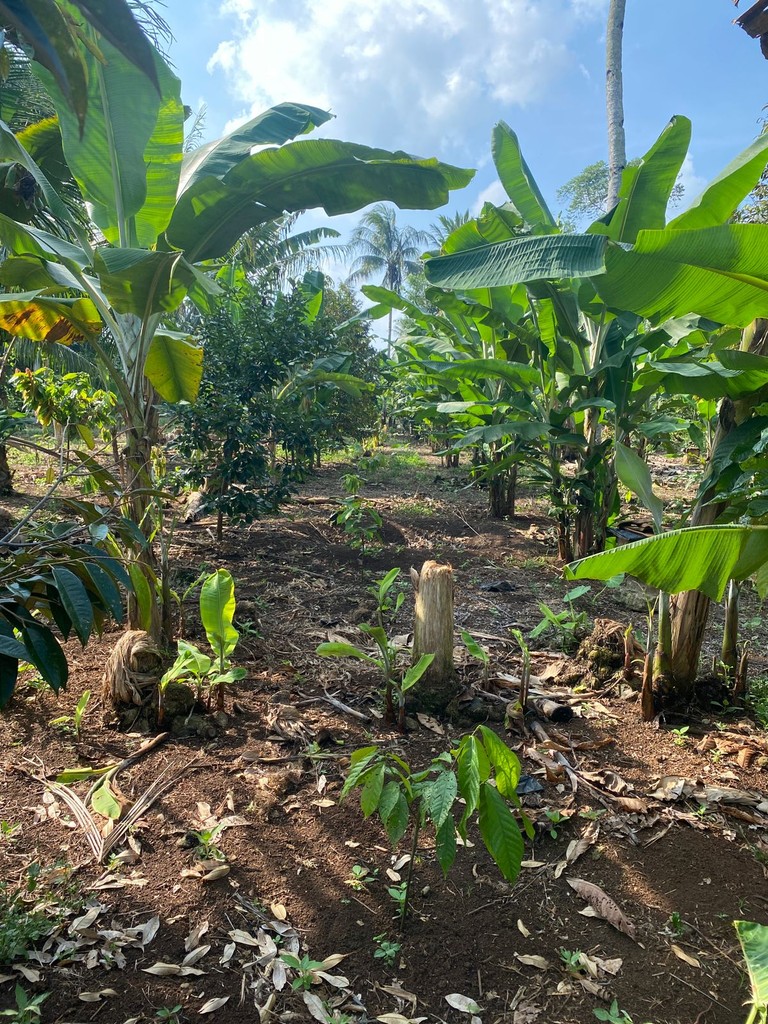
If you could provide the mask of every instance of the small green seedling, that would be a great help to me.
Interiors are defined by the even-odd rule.
[[[408,895],[407,886],[407,881],[396,885],[388,886],[387,889],[388,894],[395,904],[396,908],[396,916],[401,919],[406,911],[406,903]]]
[[[559,837],[557,827],[566,823],[570,820],[570,816],[563,813],[556,809],[544,808],[544,814],[550,823],[550,827],[547,831],[551,838],[555,840]]]
[[[582,951],[571,951],[561,947],[559,951],[560,957],[568,971],[572,973],[578,973],[582,971],[584,966],[582,960]]]
[[[482,677],[484,688],[487,683],[490,663],[490,658],[488,652],[466,631],[461,631],[461,638],[466,648],[470,655],[482,664]]]
[[[378,869],[371,870],[363,865],[357,864],[351,868],[351,878],[346,880],[346,884],[356,891],[363,891],[369,885],[375,881],[378,874]]]
[[[25,990],[18,983],[15,987],[15,995],[16,1007],[0,1011],[0,1016],[13,1018],[12,1024],[37,1024],[41,1018],[41,1004],[50,996],[51,992],[44,992],[29,998]]]
[[[585,630],[588,624],[587,613],[574,610],[573,602],[590,592],[590,586],[582,584],[570,590],[563,598],[567,608],[560,612],[556,612],[544,602],[539,602],[539,609],[543,617],[530,633],[529,637],[534,640],[547,630],[553,630],[558,637],[563,650],[569,650],[575,647],[579,637]]]
[[[215,692],[218,710],[224,711],[224,687],[247,676],[247,669],[232,666],[229,659],[240,639],[240,635],[233,625],[236,606],[233,578],[227,570],[219,569],[207,577],[203,583],[200,595],[200,616],[214,658],[204,654],[194,645],[179,639],[177,646],[177,658],[161,679],[158,688],[158,722],[162,723],[164,712],[164,696],[169,684],[175,681],[193,682],[197,689],[199,698],[204,687],[208,690],[208,704],[210,708],[211,694]]]
[[[341,505],[331,516],[331,521],[342,528],[349,540],[350,546],[363,552],[370,546],[381,542],[381,530],[383,521],[380,515],[370,502],[360,496],[359,491],[364,481],[355,474],[346,474],[342,479],[342,484],[347,496],[342,500]]]
[[[4,820],[0,820],[0,841],[7,842],[11,842],[21,829],[21,824]]]
[[[531,839],[534,835],[531,823],[521,810],[517,790],[521,763],[504,741],[484,725],[461,738],[456,747],[435,757],[427,768],[417,772],[397,753],[369,745],[352,753],[350,769],[342,789],[341,801],[355,788],[361,789],[361,807],[365,818],[377,812],[393,847],[398,845],[412,824],[411,854],[406,882],[402,885],[389,887],[388,891],[400,909],[400,929],[404,926],[409,907],[413,869],[417,854],[420,830],[428,825],[434,829],[436,858],[445,875],[453,864],[457,850],[456,831],[466,841],[468,822],[476,813],[481,836],[491,856],[506,879],[513,882],[519,873],[523,852],[523,841],[518,818]],[[454,817],[455,809],[459,809],[460,819],[458,825]]]
[[[182,1010],[182,1004],[177,1004],[172,1007],[162,1007],[157,1010],[155,1014],[155,1018],[164,1024],[179,1024],[180,1018],[179,1016]]]
[[[392,593],[393,587],[400,573],[400,568],[393,568],[369,590],[377,599],[376,625],[362,625],[360,629],[373,640],[379,653],[375,654],[368,653],[355,645],[343,642],[329,642],[320,644],[315,651],[320,656],[355,658],[378,667],[384,677],[385,687],[385,713],[387,721],[392,723],[396,720],[400,732],[405,732],[406,693],[419,681],[434,660],[434,654],[423,654],[415,664],[406,668],[398,663],[405,651],[389,639],[385,625],[385,614],[393,619],[403,602],[404,594],[400,591],[393,600]],[[395,720],[394,699],[395,695],[397,699],[397,715]]]
[[[687,741],[686,737],[689,730],[689,726],[682,726],[682,727],[670,730],[674,738],[673,741],[675,746],[684,747]]]
[[[70,732],[74,733],[75,738],[79,740],[81,736],[82,723],[91,694],[91,690],[85,690],[78,701],[76,705],[72,716],[60,716],[54,719],[50,720],[49,724],[66,732]]]
[[[386,933],[382,933],[373,937],[376,948],[373,955],[375,959],[382,959],[387,966],[391,967],[395,965],[398,956],[401,949],[401,943],[387,939]]]
[[[225,855],[218,845],[218,840],[224,828],[221,823],[210,828],[206,828],[196,831],[191,831],[188,835],[196,840],[195,851],[195,855],[201,859],[206,860],[211,860],[226,861]]]
[[[295,991],[307,991],[314,985],[327,981],[332,985],[346,987],[349,982],[340,976],[330,976],[326,972],[343,958],[338,955],[333,955],[322,961],[314,961],[305,954],[300,958],[292,953],[281,953],[280,960],[296,974],[291,983],[291,988]],[[334,1019],[330,1014],[328,1019]]]
[[[688,927],[683,920],[679,912],[676,911],[671,914],[666,923],[666,930],[670,933],[678,937],[682,936],[689,930]]]

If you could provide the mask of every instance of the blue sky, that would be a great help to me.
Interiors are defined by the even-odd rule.
[[[517,132],[534,175],[556,211],[555,189],[592,161],[605,158],[604,63],[606,0],[168,0],[164,12],[177,40],[170,53],[182,81],[184,101],[195,109],[207,105],[206,136],[213,138],[276,101],[302,101],[331,109],[337,116],[320,134],[390,149],[400,149],[478,170],[471,187],[455,195],[447,210],[478,209],[483,198],[503,201],[489,156],[491,126],[502,118]],[[643,154],[673,114],[685,114],[693,120],[693,141],[683,177],[689,198],[758,133],[761,109],[768,100],[768,65],[756,42],[731,23],[737,12],[730,0],[628,0],[624,52],[627,149],[630,157]],[[435,215],[403,213],[403,220],[425,227]],[[358,219],[353,215],[337,224],[343,231]]]

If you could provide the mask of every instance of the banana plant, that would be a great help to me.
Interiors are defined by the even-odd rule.
[[[0,283],[13,290],[0,295],[0,327],[33,340],[87,341],[103,364],[118,396],[126,431],[125,477],[131,514],[146,532],[152,480],[151,454],[157,436],[158,396],[167,402],[194,401],[201,377],[203,353],[193,337],[169,327],[169,318],[186,298],[206,304],[221,290],[207,273],[209,263],[225,256],[246,231],[290,213],[321,205],[329,215],[350,212],[381,198],[409,208],[432,208],[447,202],[449,190],[467,185],[473,172],[426,160],[329,139],[298,139],[330,118],[327,111],[286,102],[264,112],[225,137],[185,155],[180,82],[149,43],[154,75],[132,63],[112,42],[104,25],[88,26],[73,44],[87,72],[87,109],[75,113],[55,74],[43,67],[37,70],[57,109],[66,162],[88,206],[92,222],[85,228],[73,215],[49,180],[9,129],[0,122],[0,158],[24,166],[56,224],[56,231],[44,231],[0,215],[0,241],[12,254],[0,269]],[[110,335],[119,357],[114,365],[100,340],[105,329]],[[147,576],[152,577],[151,547],[140,556]],[[160,616],[153,614],[152,627],[155,632]]]

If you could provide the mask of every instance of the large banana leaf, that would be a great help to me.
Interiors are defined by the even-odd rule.
[[[593,277],[604,273],[607,238],[594,234],[572,235],[555,235],[516,238],[467,250],[450,255],[430,258],[425,263],[425,273],[428,281],[444,288],[467,289],[501,287],[547,279]]]
[[[705,189],[693,202],[689,208],[669,223],[669,227],[679,230],[688,230],[719,225],[729,220],[744,198],[749,194],[760,179],[768,160],[768,132],[759,137],[730,163]]]
[[[240,161],[251,154],[256,145],[280,145],[319,126],[332,118],[331,114],[319,108],[291,103],[281,103],[260,114],[221,139],[208,143],[185,156],[183,163],[179,185],[180,195],[200,178],[208,175],[221,179]]]
[[[755,574],[768,560],[768,526],[716,525],[681,529],[658,535],[579,560],[565,567],[566,578],[607,580],[621,573],[631,574],[646,584],[670,594],[691,590],[700,590],[713,600],[721,600],[730,579],[743,580]],[[759,588],[762,592],[762,583],[758,578]]]
[[[535,181],[522,154],[517,136],[514,132],[504,121],[499,121],[492,131],[492,155],[500,181],[514,207],[526,223],[532,227],[549,232],[556,232],[557,226]]]
[[[200,178],[182,194],[174,210],[167,233],[170,244],[186,253],[194,262],[224,255],[248,228],[270,220],[282,213],[321,207],[330,215],[352,212],[374,201],[387,200],[407,209],[431,209],[447,202],[450,189],[465,187],[475,172],[452,167],[432,159],[422,159],[335,140],[301,140],[276,148],[262,150],[242,159],[221,180],[211,175]]]
[[[666,223],[666,212],[670,197],[689,146],[691,134],[691,124],[688,118],[677,116],[672,118],[658,139],[639,164],[626,167],[623,173],[619,197],[619,204],[612,216],[607,233],[616,242],[634,242],[640,229],[662,229]]]
[[[602,300],[612,309],[629,311],[657,322],[694,313],[720,323],[743,327],[757,317],[768,316],[768,224],[727,224],[714,227],[687,231],[669,229],[640,231],[634,246],[610,242],[602,235],[555,235],[520,238],[426,261],[425,272],[428,280],[443,287],[460,288],[496,287],[556,278],[591,278]]]
[[[753,1008],[753,1015],[750,1015],[749,1021],[755,1020],[755,1013],[764,1012],[768,1006],[768,927],[751,921],[736,920],[734,924],[742,949],[750,980]]]
[[[54,234],[30,225],[23,224],[0,213],[0,241],[5,248],[17,255],[30,255],[60,261],[66,266],[83,269],[91,263],[91,256],[82,248]]]
[[[102,322],[98,312],[90,299],[83,298],[75,299],[49,297],[34,291],[33,292],[6,294],[0,295],[0,327],[9,333],[37,341],[54,342],[67,345],[93,334],[98,334],[102,327]]]
[[[670,394],[693,395],[700,398],[715,399],[726,397],[736,400],[755,393],[768,386],[768,357],[738,350],[723,350],[719,355],[719,359],[705,362],[694,355],[688,358],[649,361],[636,377],[636,388],[662,389]]]
[[[0,267],[0,283],[7,287],[17,288],[23,291],[56,290],[64,289],[80,291],[81,284],[64,264],[43,259],[36,256],[26,255],[7,258]]]
[[[693,230],[666,229],[658,231],[640,231],[633,249],[612,245],[606,250],[606,273],[594,282],[602,299],[612,308],[632,311],[656,322],[693,312],[718,322],[743,327],[756,318],[768,315],[768,224],[724,224],[718,226]]]
[[[170,312],[176,309],[197,279],[195,271],[184,259],[181,253],[170,253],[118,247],[103,247],[97,251],[93,266],[98,275],[100,284],[112,307],[117,313],[132,313],[143,319],[157,312]]]
[[[167,402],[174,403],[181,401],[193,402],[197,396],[202,373],[203,351],[188,335],[160,328],[152,338],[144,368],[144,373],[155,389]]]
[[[100,44],[105,60],[103,64],[89,51],[83,50],[89,76],[87,114],[82,131],[66,100],[50,74],[41,71],[40,76],[53,99],[59,118],[67,162],[85,197],[92,205],[92,217],[110,243],[151,247],[168,224],[175,200],[182,157],[184,112],[180,97],[180,82],[156,53],[155,60],[160,93],[146,76],[102,38]]]
[[[200,595],[200,615],[210,645],[221,662],[234,650],[239,638],[239,632],[232,626],[236,607],[234,582],[230,573],[224,569],[218,569],[204,581]]]

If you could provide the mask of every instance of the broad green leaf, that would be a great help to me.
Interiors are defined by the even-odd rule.
[[[340,797],[340,801],[344,799],[355,786],[359,784],[366,773],[372,770],[374,762],[378,755],[378,747],[371,746],[354,751],[351,757],[351,766],[343,785]]]
[[[408,826],[409,818],[409,809],[408,804],[402,792],[399,792],[397,800],[386,821],[385,826],[391,845],[394,847],[400,842]]]
[[[108,778],[105,778],[94,790],[91,799],[91,805],[96,812],[107,819],[115,820],[119,819],[121,812],[121,807],[112,790]]]
[[[384,786],[379,800],[378,809],[379,815],[382,822],[385,826],[388,819],[398,801],[400,791],[400,787],[396,781],[390,780]]]
[[[101,317],[90,299],[53,298],[36,292],[0,294],[0,327],[12,334],[38,341],[68,345],[98,333],[102,327]]]
[[[332,118],[330,113],[315,107],[291,103],[281,103],[261,113],[226,136],[198,148],[184,157],[179,186],[180,195],[199,179],[205,176],[221,179],[239,162],[250,155],[256,145],[280,145],[321,125]]]
[[[704,190],[682,214],[670,221],[668,226],[677,230],[702,228],[723,224],[730,219],[742,201],[758,183],[768,161],[768,134],[764,133],[732,161]]]
[[[617,475],[622,484],[639,498],[644,507],[651,512],[657,534],[661,530],[663,511],[663,504],[654,491],[650,471],[645,461],[633,451],[622,444],[618,442],[615,446],[615,467]]]
[[[742,949],[750,980],[753,1007],[762,1012],[768,1005],[768,926],[749,921],[737,920],[734,924]]]
[[[523,157],[516,133],[503,121],[499,121],[492,131],[492,155],[500,181],[515,208],[527,224],[534,228],[543,228],[551,231],[556,230],[556,223]]]
[[[218,569],[204,581],[200,594],[200,616],[209,643],[220,661],[227,657],[235,648],[239,639],[239,632],[232,626],[236,607],[233,576],[226,569]]]
[[[156,312],[171,312],[177,308],[195,281],[193,273],[180,253],[169,253],[117,247],[103,247],[95,253],[94,266],[101,286],[113,309],[119,313],[131,313],[144,320]]]
[[[376,767],[366,778],[361,793],[361,808],[365,818],[369,817],[377,808],[383,791],[385,772],[385,763],[380,763]]]
[[[61,602],[74,627],[76,634],[84,647],[93,628],[93,610],[91,600],[85,587],[80,579],[70,570],[62,566],[54,566],[52,572]]]
[[[157,331],[151,341],[144,368],[145,375],[157,391],[167,402],[172,403],[183,401],[194,402],[202,379],[203,349],[192,343],[188,335],[163,329]]]
[[[0,267],[0,281],[4,286],[16,288],[26,292],[39,291],[45,289],[62,289],[81,290],[80,283],[65,265],[31,255],[8,257]]]
[[[119,591],[112,577],[100,566],[92,562],[88,562],[85,567],[105,607],[117,622],[123,622],[123,602]]]
[[[99,44],[105,59],[104,64],[83,47],[81,51],[88,69],[88,106],[83,132],[50,74],[40,74],[53,99],[59,118],[67,162],[84,196],[92,205],[93,220],[112,244],[147,247],[153,245],[168,223],[175,200],[182,157],[183,137],[183,108],[180,98],[180,83],[156,52],[154,58],[160,93],[148,78],[104,38]]]
[[[77,269],[83,269],[89,265],[91,257],[84,249],[67,240],[49,232],[31,225],[26,225],[0,213],[0,240],[6,248],[18,255],[30,255],[45,259],[61,260],[64,264]]]
[[[401,685],[402,692],[406,692],[416,684],[422,677],[434,660],[435,655],[431,653],[429,654],[423,654],[416,663],[408,668],[403,677]]]
[[[484,726],[479,726],[482,740],[487,756],[495,771],[497,789],[505,799],[511,800],[516,798],[521,769],[519,760],[515,753],[490,729]]]
[[[68,676],[68,668],[66,659],[58,642],[50,629],[40,624],[27,619],[20,627],[23,642],[26,649],[26,659],[36,666],[41,675],[56,693],[66,687]]]
[[[436,833],[435,853],[444,876],[446,876],[454,862],[456,854],[456,838],[455,823],[453,817],[448,815]]]
[[[466,631],[461,631],[461,637],[463,642],[468,651],[472,656],[486,665],[489,664],[489,656],[487,651]]]
[[[456,778],[453,770],[444,770],[439,773],[428,789],[423,799],[430,817],[435,827],[439,831],[446,819],[450,816],[458,791]],[[450,824],[453,828],[453,820]]]
[[[671,194],[690,144],[691,126],[689,119],[676,115],[670,121],[659,138],[638,164],[627,166],[623,172],[618,205],[610,221],[607,234],[616,242],[634,242],[640,229],[660,229],[665,226],[667,208]]]
[[[478,748],[479,744],[474,736],[469,735],[464,737],[460,745],[457,760],[459,792],[465,801],[464,821],[468,819],[478,806],[481,780],[480,762]]]
[[[425,274],[429,282],[442,287],[459,289],[501,287],[548,279],[590,277],[603,274],[606,268],[605,259],[607,240],[603,235],[555,235],[549,235],[517,238],[491,245],[483,246],[448,256],[435,257],[425,260]]]
[[[521,832],[515,817],[498,791],[487,782],[481,786],[479,799],[478,824],[485,846],[507,881],[514,882],[518,876],[523,856],[524,846]]]
[[[116,767],[116,764],[111,763],[101,767],[78,767],[70,769],[66,769],[57,775],[55,780],[58,784],[65,785],[70,785],[77,782],[100,777],[104,775]]]
[[[383,604],[389,591],[400,573],[400,569],[396,567],[387,572],[385,576],[379,581],[377,589],[379,604]]]
[[[166,235],[171,245],[186,252],[192,262],[219,257],[227,252],[245,231],[282,213],[322,207],[328,215],[353,212],[374,201],[387,200],[407,209],[431,209],[448,201],[449,190],[466,186],[474,174],[439,162],[333,140],[302,140],[263,150],[242,159],[221,180],[209,174],[199,179],[179,197]]]
[[[444,376],[450,378],[466,378],[472,380],[500,379],[517,388],[538,383],[539,377],[538,373],[532,366],[501,359],[492,359],[470,358],[468,359],[458,359],[452,364],[441,365],[435,368]]]
[[[0,621],[0,655],[17,660],[25,660],[27,657],[27,649],[20,641],[16,639],[10,627],[4,622]]]
[[[640,231],[634,247],[629,250],[612,244],[606,251],[606,273],[594,281],[602,300],[613,309],[629,310],[656,323],[692,312],[720,323],[743,327],[768,313],[768,227],[762,224],[726,224],[697,230],[679,230],[668,228],[658,231]]]
[[[351,657],[371,663],[375,663],[375,659],[371,657],[359,648],[351,644],[340,642],[326,642],[318,646],[315,653],[321,656],[328,657]]]
[[[125,57],[145,74],[154,85],[159,90],[153,50],[142,28],[136,20],[128,3],[123,0],[70,0],[84,14],[88,22]]]
[[[729,524],[686,528],[648,538],[585,558],[566,566],[565,572],[568,579],[588,578],[606,580],[621,573],[629,573],[651,586],[670,594],[698,589],[715,601],[721,600],[730,579],[743,580],[752,575],[768,561],[768,526],[745,526]]]
[[[0,120],[0,161],[20,164],[25,167],[34,178],[44,197],[46,205],[49,211],[61,225],[69,227],[85,248],[90,248],[85,232],[79,230],[71,212],[37,164],[8,126]]]
[[[142,629],[148,632],[151,630],[152,624],[153,596],[149,583],[140,563],[134,561],[130,563],[129,568],[130,583],[137,606]]]
[[[736,400],[759,391],[768,385],[768,357],[752,353],[726,349],[720,352],[717,360],[703,361],[694,355],[687,359],[651,360],[636,377],[637,388],[665,389],[666,393],[692,395],[707,399],[716,399],[727,397]]]

